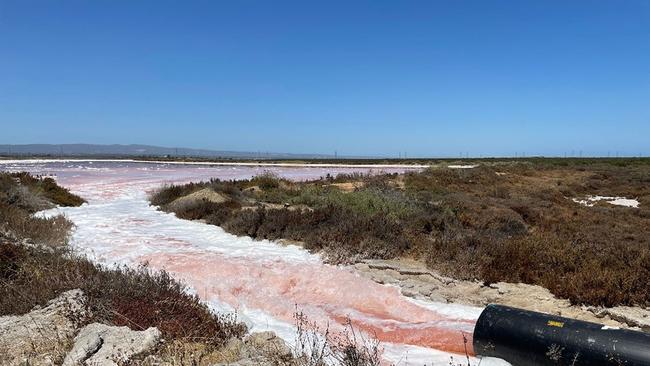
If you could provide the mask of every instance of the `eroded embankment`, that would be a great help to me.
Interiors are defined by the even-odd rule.
[[[366,260],[354,264],[354,268],[365,277],[382,284],[394,285],[400,288],[403,295],[414,298],[442,303],[451,303],[482,307],[492,303],[504,305],[550,314],[617,327],[628,328],[650,332],[650,310],[642,307],[622,306],[608,308],[604,307],[572,305],[569,300],[557,298],[546,289],[540,286],[517,283],[498,282],[487,286],[479,281],[463,281],[444,276],[427,268],[422,263],[411,260]]]

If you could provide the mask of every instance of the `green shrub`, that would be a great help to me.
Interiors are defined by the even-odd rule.
[[[280,187],[280,181],[281,181],[277,174],[267,171],[259,175],[258,175],[251,180],[249,184],[257,186],[263,190],[267,190]]]
[[[86,201],[82,198],[71,193],[66,189],[58,185],[55,180],[49,177],[43,178],[35,177],[28,173],[23,172],[19,173],[0,173],[13,179],[16,184],[27,188],[34,195],[46,199],[52,203],[61,206],[79,206]],[[5,185],[2,190],[5,192],[9,191]],[[3,179],[6,185],[7,180]],[[40,207],[35,207],[35,209],[40,209]]]

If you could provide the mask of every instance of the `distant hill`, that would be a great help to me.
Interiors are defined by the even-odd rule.
[[[175,147],[165,147],[146,145],[121,145],[117,144],[109,145],[81,144],[32,144],[14,145],[6,144],[0,146],[0,156],[29,156],[33,155],[44,156],[64,156],[68,157],[75,156],[118,157],[134,157],[139,156],[156,157],[194,157],[217,158],[260,159],[309,159],[329,158],[333,156],[321,154],[300,154],[256,152],[224,151]]]

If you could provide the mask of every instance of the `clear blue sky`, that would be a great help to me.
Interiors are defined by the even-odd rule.
[[[615,154],[650,154],[650,0],[604,1],[481,1],[289,1],[0,0],[0,143],[136,143],[231,150],[332,153],[351,155],[394,155],[403,150],[410,156],[430,156],[542,154]]]

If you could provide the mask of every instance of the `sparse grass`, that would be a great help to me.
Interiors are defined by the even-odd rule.
[[[222,204],[200,203],[190,209],[174,211],[179,217],[205,220],[235,234],[268,239],[282,238],[302,241],[307,249],[324,252],[331,262],[343,263],[365,258],[390,258],[408,256],[426,261],[430,267],[462,279],[481,279],[487,282],[508,281],[542,285],[557,295],[579,303],[602,305],[650,305],[650,195],[650,159],[527,159],[523,161],[491,161],[473,169],[432,168],[418,173],[327,177],[309,182],[295,183],[268,174],[251,180],[206,182],[165,188],[152,197],[152,202],[168,210],[166,204],[192,191],[208,187],[229,197],[230,201]],[[570,199],[588,195],[623,196],[641,201],[640,209],[613,206],[605,203],[590,207],[580,206]],[[352,191],[340,189],[332,183],[354,183]]]
[[[0,231],[8,231],[15,237],[20,240],[28,239],[33,242],[43,244],[51,247],[62,246],[66,243],[72,224],[62,216],[58,216],[47,218],[33,217],[28,213],[15,207],[10,206],[0,203]]]
[[[294,324],[296,328],[296,343],[294,351],[296,358],[291,362],[299,366],[324,366],[333,365],[356,366],[377,366],[381,364],[380,356],[382,349],[380,342],[374,338],[368,337],[356,329],[348,318],[341,333],[330,332],[329,328],[322,329],[308,319],[304,313],[297,310],[294,314]]]

